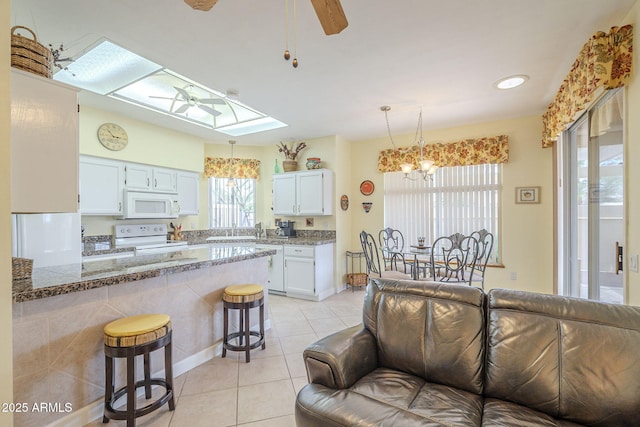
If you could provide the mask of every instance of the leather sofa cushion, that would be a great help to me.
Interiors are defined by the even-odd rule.
[[[309,426],[353,425],[398,426],[480,426],[482,418],[482,397],[478,395],[443,385],[425,382],[422,378],[391,369],[379,368],[364,377],[349,389],[341,390],[331,389],[318,384],[308,384],[298,395],[298,410],[306,411],[300,425]],[[314,419],[315,424],[309,420]]]
[[[487,346],[487,372],[484,396],[510,401],[545,413],[552,417],[589,425],[640,425],[640,307],[622,306],[515,291],[493,290],[489,292]]]
[[[485,295],[480,289],[468,286],[421,281],[399,281],[372,279],[367,289],[364,305],[363,321],[365,326],[376,339],[378,351],[378,365],[424,378],[428,382],[438,383],[478,394],[482,394],[483,376],[485,315],[484,310]]]
[[[562,420],[558,420],[546,414],[514,403],[493,399],[485,399],[484,408],[482,419],[482,427],[502,427],[507,426],[530,427],[578,427],[583,425]]]

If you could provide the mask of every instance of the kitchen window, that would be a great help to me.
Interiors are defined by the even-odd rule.
[[[235,186],[228,186],[229,178],[217,178],[211,177],[209,181],[210,207],[210,228],[222,228],[255,227],[256,186],[256,179],[234,179]]]
[[[460,233],[468,235],[475,231],[485,229],[494,235],[494,246],[488,262],[498,264],[501,258],[500,247],[500,218],[502,194],[502,164],[483,164],[470,166],[440,167],[433,176],[433,181],[420,179],[414,181],[406,179],[402,172],[384,173],[384,226],[400,230],[405,237],[405,245],[416,245],[418,236],[425,237],[425,242],[432,242],[439,237]]]

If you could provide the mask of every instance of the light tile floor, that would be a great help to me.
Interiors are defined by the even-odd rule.
[[[140,427],[213,427],[241,426],[252,427],[295,427],[294,408],[296,394],[307,382],[302,353],[306,346],[331,333],[361,323],[364,288],[355,288],[344,291],[319,302],[308,301],[273,295],[269,295],[268,306],[272,327],[266,333],[266,350],[258,349],[251,351],[251,363],[244,363],[244,353],[228,352],[226,358],[217,357],[174,379],[176,411],[169,411],[167,405],[156,411],[138,419],[136,425]],[[124,426],[127,422],[111,420],[109,426]],[[96,427],[104,425],[99,419],[85,427]]]

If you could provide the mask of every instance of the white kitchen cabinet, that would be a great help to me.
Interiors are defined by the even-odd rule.
[[[333,214],[333,172],[326,169],[277,174],[273,176],[273,212],[278,215],[297,216],[313,215],[317,216]]]
[[[333,285],[333,262],[334,256],[333,243],[315,246],[299,245],[284,245],[284,289],[287,296],[320,301],[336,292]]]
[[[283,246],[279,245],[257,244],[256,247],[263,249],[275,250],[277,254],[269,256],[268,261],[268,282],[267,286],[269,292],[284,295],[284,261]]]
[[[152,190],[160,192],[166,192],[173,193],[177,191],[177,171],[172,169],[153,167],[153,177]]]
[[[78,212],[78,112],[77,89],[27,72],[11,69],[11,109],[10,135],[11,151],[11,211],[15,213],[45,213]]]
[[[177,173],[177,184],[178,200],[180,207],[180,215],[198,215],[199,211],[199,190],[200,176],[197,172],[179,171]]]
[[[172,169],[157,167],[136,163],[125,163],[125,185],[127,190],[144,191],[149,191],[173,193],[177,192],[177,171]]]
[[[296,177],[295,173],[291,172],[289,173],[273,175],[273,185],[272,189],[273,203],[273,213],[279,215],[287,215],[292,216],[296,215],[297,204],[296,195]]]
[[[125,185],[128,190],[147,191],[152,190],[153,174],[153,168],[148,165],[133,163],[124,163],[125,173]]]
[[[95,157],[85,156],[80,156],[79,167],[80,191],[80,212],[84,215],[119,215],[123,213],[124,174],[124,163],[120,161]]]

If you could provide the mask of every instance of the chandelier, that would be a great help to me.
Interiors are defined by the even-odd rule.
[[[416,171],[423,180],[433,180],[433,176],[438,168],[438,166],[434,164],[434,160],[426,159],[424,157],[424,148],[425,142],[422,133],[422,109],[420,109],[418,124],[416,131],[415,142],[419,149],[419,167]],[[404,163],[400,165],[401,169],[405,176],[405,179],[414,180],[418,179],[420,177],[415,177],[410,176],[412,173],[414,165],[410,163]],[[387,112],[392,108],[389,106],[383,106],[379,109],[384,112],[389,136],[389,137],[395,150],[396,147],[391,134]]]

